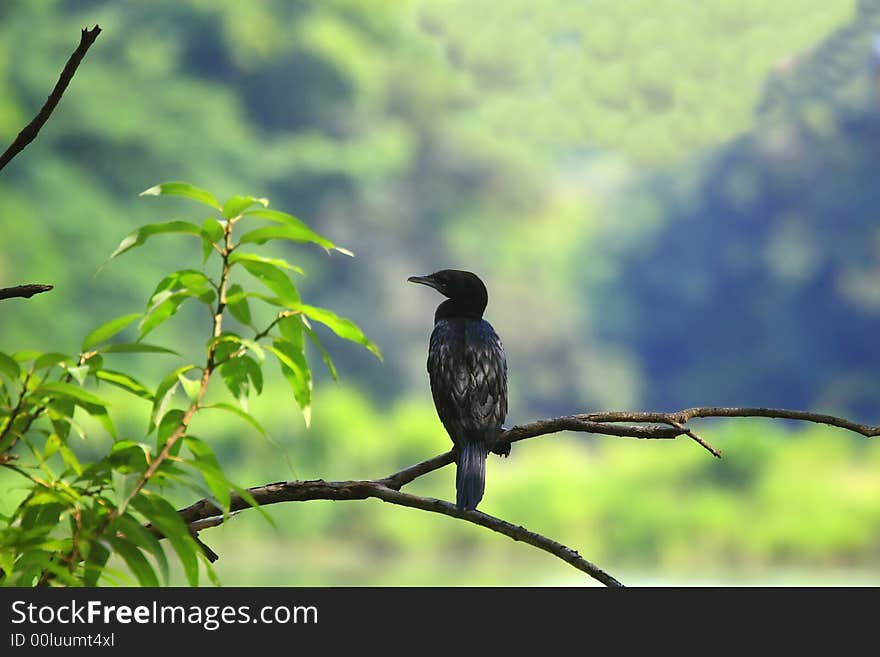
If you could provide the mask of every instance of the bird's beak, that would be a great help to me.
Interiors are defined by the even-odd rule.
[[[438,290],[438,283],[430,276],[412,276],[407,279],[409,283],[410,282],[425,285],[433,288]]]

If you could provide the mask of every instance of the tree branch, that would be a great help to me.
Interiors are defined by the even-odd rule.
[[[53,285],[35,284],[22,285],[5,288],[0,288],[0,300],[12,298],[30,298],[35,295],[53,289]]]
[[[91,30],[83,29],[80,44],[70,56],[54,88],[39,112],[30,123],[21,130],[13,142],[0,157],[0,171],[35,138],[57,105],[86,53],[101,32],[101,28],[96,24]]]
[[[261,506],[285,502],[315,500],[359,500],[374,498],[393,504],[445,515],[472,523],[502,534],[516,541],[521,541],[553,555],[608,586],[618,587],[622,585],[618,580],[581,556],[574,550],[549,538],[480,511],[459,511],[455,505],[441,500],[414,495],[390,488],[381,481],[366,480],[329,482],[316,480],[304,481],[279,482],[247,490]],[[217,526],[224,521],[222,510],[206,498],[179,512],[185,522],[191,527]],[[230,511],[234,512],[251,507],[250,504],[234,492],[231,497]]]
[[[479,511],[460,511],[451,503],[404,493],[399,489],[420,477],[455,462],[455,451],[451,450],[406,468],[380,479],[327,482],[322,480],[279,482],[247,489],[259,506],[286,502],[316,500],[359,500],[375,498],[391,503],[449,516],[482,526],[550,553],[608,586],[623,586],[619,581],[579,555],[576,551],[548,538]],[[759,408],[695,407],[672,413],[648,412],[608,412],[574,415],[542,420],[504,430],[492,450],[502,454],[508,453],[513,442],[564,431],[570,431],[645,439],[673,439],[683,435],[690,437],[718,458],[722,454],[685,425],[692,418],[729,417],[757,417],[805,421],[827,425],[847,430],[869,437],[880,436],[880,426],[863,425],[835,416],[796,410]],[[193,532],[220,525],[232,515],[252,505],[233,491],[227,514],[209,499],[203,499],[179,511],[180,516]],[[161,538],[161,533],[151,527],[152,531]],[[633,425],[620,425],[625,422],[638,423]]]

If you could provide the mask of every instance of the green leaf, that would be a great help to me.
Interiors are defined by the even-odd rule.
[[[91,368],[87,365],[79,365],[81,366],[69,367],[65,368],[69,375],[71,375],[77,382],[80,386],[84,385],[86,377],[89,372]]]
[[[4,353],[0,352],[0,372],[13,380],[17,380],[20,375],[20,367],[15,359]]]
[[[117,435],[115,427],[106,409],[103,405],[93,404],[82,402],[78,402],[78,405],[86,411],[91,416],[98,420],[109,434],[115,438]]]
[[[203,263],[205,263],[215,249],[215,243],[222,239],[223,235],[223,226],[215,218],[208,218],[203,223],[201,235],[203,250]]]
[[[329,251],[336,247],[332,242],[314,232],[304,224],[300,222],[296,224],[285,224],[274,226],[266,226],[244,233],[239,240],[239,244],[246,244],[250,243],[263,244],[268,241],[278,239],[300,242],[316,243]]]
[[[200,236],[202,230],[198,226],[192,223],[183,221],[171,221],[168,222],[144,225],[128,235],[120,242],[115,251],[111,254],[109,259],[112,259],[133,248],[140,246],[145,243],[148,238],[154,235],[174,233]]]
[[[36,358],[34,362],[34,369],[39,370],[49,368],[67,360],[74,361],[78,360],[69,355],[56,352],[52,352],[48,353],[45,353]]]
[[[252,275],[277,295],[280,302],[286,307],[300,306],[300,299],[295,286],[288,276],[282,270],[275,266],[267,263],[248,260],[243,260],[239,263]]]
[[[113,468],[111,472],[111,479],[112,487],[116,497],[116,505],[119,510],[124,511],[130,502],[130,496],[135,490],[141,478],[141,474],[123,463],[119,468]]]
[[[100,541],[94,541],[89,544],[88,553],[85,562],[83,580],[83,584],[88,587],[92,587],[97,586],[100,576],[104,570],[104,567],[111,553]]]
[[[81,349],[84,352],[101,343],[120,332],[133,321],[141,316],[139,312],[118,317],[109,321],[95,329],[84,338]]]
[[[242,323],[248,326],[252,326],[252,318],[246,294],[241,286],[237,284],[232,284],[227,291],[227,307],[235,318]]]
[[[148,303],[148,309],[140,325],[140,339],[175,314],[182,303],[188,298],[195,298],[206,304],[211,304],[215,297],[214,287],[210,280],[200,271],[189,269],[175,271],[162,279],[154,291]]]
[[[224,227],[221,222],[211,217],[205,219],[202,225],[202,235],[213,243],[217,242],[223,238],[224,232]]]
[[[306,425],[310,425],[312,380],[310,371],[302,349],[283,339],[276,339],[271,347],[266,347],[278,358],[282,373],[292,388],[296,400],[302,411]]]
[[[157,431],[157,441],[158,443],[157,452],[161,450],[167,440],[181,425],[185,412],[181,409],[172,409],[163,415],[159,423]]]
[[[293,310],[299,310],[309,318],[326,325],[338,336],[344,339],[360,344],[366,348],[382,361],[382,354],[376,345],[367,338],[356,324],[348,319],[337,315],[328,309],[305,305],[299,305]]]
[[[137,579],[140,585],[146,587],[158,587],[159,583],[158,579],[151,565],[138,548],[127,541],[128,540],[112,537],[108,539],[112,545],[115,552],[121,556]]]
[[[139,549],[124,539],[118,538],[109,538],[110,542],[113,547],[113,551],[123,558],[126,564],[137,579],[140,586],[159,586],[159,581],[150,563]]]
[[[176,351],[160,346],[143,343],[118,343],[99,348],[97,351],[104,353],[161,353],[165,354],[180,355]]]
[[[248,356],[244,355],[240,357],[240,359],[244,365],[246,372],[258,395],[262,394],[263,386],[263,378],[262,369],[259,363]]]
[[[229,260],[230,264],[234,264],[243,261],[260,262],[273,265],[281,269],[291,270],[303,275],[304,271],[300,267],[293,265],[282,259],[276,258],[270,258],[247,252],[243,252],[236,250],[230,255]]]
[[[208,487],[224,512],[228,512],[230,507],[230,492],[231,486],[224,474],[218,460],[209,446],[198,438],[189,436],[185,438],[186,445],[194,457],[189,463],[201,473]]]
[[[139,397],[149,400],[153,400],[153,395],[144,385],[132,377],[124,373],[110,370],[101,369],[94,372],[96,378],[126,390]]]
[[[228,220],[239,215],[244,211],[256,204],[261,204],[264,208],[268,207],[269,203],[267,199],[263,198],[256,198],[249,196],[240,196],[236,195],[227,200],[223,207],[223,214]]]
[[[205,190],[199,188],[185,182],[170,182],[157,185],[141,192],[140,196],[145,196],[174,195],[186,197],[209,206],[217,210],[222,211],[222,207],[213,195]]]
[[[148,303],[148,308],[140,325],[140,339],[153,330],[176,313],[182,303],[188,298],[195,298],[206,304],[211,304],[216,296],[213,285],[204,273],[196,270],[186,269],[174,272],[163,278],[153,292]]]
[[[261,346],[258,343],[251,339],[245,338],[241,338],[240,342],[255,356],[258,363],[262,363],[265,359],[265,353]]]
[[[338,380],[338,374],[334,364],[328,352],[321,342],[314,330],[310,325],[306,319],[303,323],[303,327],[306,333],[312,342],[322,355],[322,358],[331,376],[334,380]]]
[[[178,376],[195,368],[192,364],[179,367],[167,375],[160,383],[154,396],[154,401],[151,413],[150,420],[149,430],[152,431],[158,418],[164,414],[164,409],[170,401],[179,382]]]
[[[96,406],[105,407],[108,403],[95,395],[86,391],[79,387],[69,383],[63,382],[50,382],[41,384],[33,393],[36,396],[44,396],[63,397],[72,399],[78,402],[82,402]]]
[[[126,513],[118,518],[117,522],[122,533],[135,545],[153,555],[157,562],[159,567],[163,582],[168,583],[169,579],[169,565],[164,551],[158,539],[138,521],[133,518],[130,514]]]
[[[83,471],[83,468],[79,461],[73,452],[65,443],[61,442],[58,449],[66,466],[78,476],[82,475]]]
[[[303,351],[303,326],[302,315],[296,314],[280,318],[278,322],[278,326],[282,336],[286,340],[296,347],[299,351]]]
[[[201,407],[205,409],[218,409],[230,412],[236,415],[247,422],[256,429],[261,435],[265,436],[267,435],[265,430],[255,418],[248,413],[233,405],[221,402]]]
[[[228,360],[221,365],[219,369],[220,374],[226,386],[242,408],[246,411],[250,382],[244,359],[246,357],[236,357]]]
[[[174,291],[166,290],[150,299],[154,303],[145,314],[142,321],[139,326],[139,340],[144,337],[175,314],[184,301],[192,297],[180,291]]]
[[[189,530],[173,507],[165,500],[146,491],[143,491],[132,500],[132,505],[152,523],[168,540],[178,555],[190,586],[198,586],[198,556],[200,549],[190,535]]]
[[[201,380],[192,380],[179,373],[178,378],[185,392],[191,401],[196,401],[199,395],[201,387]]]
[[[43,353],[38,351],[32,350],[25,350],[21,351],[15,352],[12,355],[13,359],[20,363],[33,360],[39,357]]]
[[[147,470],[149,459],[149,450],[147,446],[130,440],[122,440],[113,444],[107,458],[112,468],[123,474],[134,474],[139,475],[131,482],[131,488],[125,491],[121,495],[117,492],[118,501],[123,502],[137,483],[140,474]]]
[[[64,440],[68,437],[71,426],[76,426],[73,422],[72,418],[75,408],[75,401],[69,398],[63,398],[59,399],[54,399],[47,407],[46,411],[55,432]],[[76,427],[78,432],[82,431]]]

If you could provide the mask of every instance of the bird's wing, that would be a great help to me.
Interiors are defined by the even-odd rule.
[[[432,392],[438,414],[454,443],[477,441],[491,442],[503,423],[507,410],[507,368],[505,354],[500,340],[490,325],[484,321],[466,321],[461,323],[453,322],[438,322],[432,335],[428,363]]]

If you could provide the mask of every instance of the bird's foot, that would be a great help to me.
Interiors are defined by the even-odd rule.
[[[508,457],[511,451],[512,445],[510,442],[499,442],[492,447],[491,452],[500,456]]]

